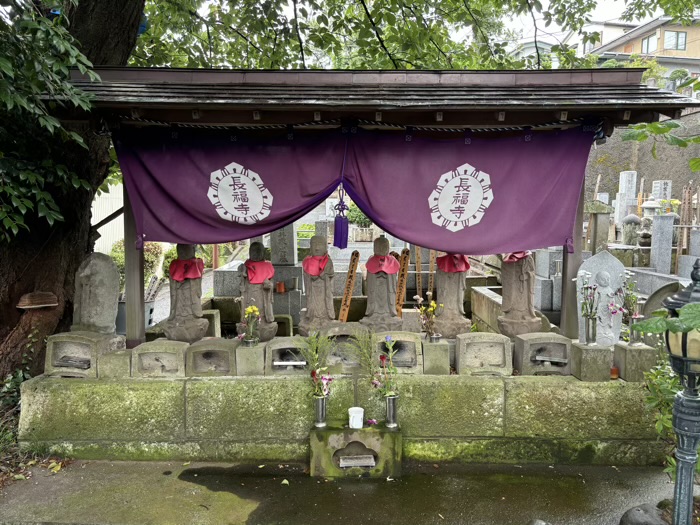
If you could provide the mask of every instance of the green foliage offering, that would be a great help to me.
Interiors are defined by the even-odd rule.
[[[373,223],[359,208],[355,203],[350,203],[348,212],[347,213],[348,221],[351,223],[356,225],[361,228],[367,228],[371,227]]]
[[[672,453],[676,445],[676,437],[672,427],[672,407],[676,395],[681,389],[680,381],[669,365],[668,360],[659,360],[659,364],[644,374],[646,388],[648,393],[646,399],[647,406],[655,411],[655,428],[658,435],[668,446],[665,472],[675,475],[676,464]]]
[[[378,339],[372,330],[357,330],[349,339],[352,351],[365,375],[372,378],[379,362]]]
[[[333,347],[333,341],[327,336],[315,333],[305,338],[297,337],[295,343],[299,358],[307,362],[307,370],[309,370],[312,386],[312,395],[316,397],[323,397],[330,394],[330,385],[333,379],[327,373],[327,363]]]
[[[74,142],[84,146],[83,137],[64,128],[57,118],[49,114],[57,105],[89,109],[89,98],[69,83],[69,67],[75,67],[94,80],[98,77],[90,70],[91,64],[79,50],[77,43],[68,32],[67,22],[62,15],[51,20],[42,15],[33,3],[18,1],[11,3],[14,7],[9,18],[0,15],[0,121],[0,238],[0,243],[10,242],[22,229],[29,230],[26,219],[28,214],[44,219],[50,226],[64,218],[54,196],[83,188],[90,189],[88,183],[69,170],[60,160],[62,153],[61,140],[65,143]],[[51,93],[53,100],[50,104],[42,95]]]
[[[155,275],[158,268],[158,264],[163,253],[163,249],[161,244],[157,242],[146,242],[143,249],[144,255],[144,278],[146,286],[153,275]],[[110,255],[116,264],[120,274],[120,288],[123,289],[125,282],[125,263],[124,240],[120,240],[113,244]]]

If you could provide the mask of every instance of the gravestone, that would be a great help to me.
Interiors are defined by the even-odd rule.
[[[296,225],[293,223],[275,231],[270,234],[271,261],[273,265],[289,266],[293,266],[297,265],[298,261],[296,234]]]
[[[504,258],[504,262],[501,266],[502,294],[502,305],[501,310],[503,314],[497,320],[499,331],[503,334],[511,338],[521,334],[536,332],[539,330],[541,322],[534,309],[534,293],[535,267],[532,255],[511,255],[518,260],[511,262],[505,262],[509,257]]]
[[[530,333],[516,336],[514,342],[513,368],[520,375],[571,375],[571,340],[561,335],[549,332],[551,333]]]
[[[463,375],[487,375],[510,376],[513,370],[513,355],[511,339],[504,335],[482,332],[484,333],[475,333],[461,334],[457,336],[457,347],[455,355],[455,367],[458,374]]]
[[[596,200],[597,200],[604,203],[604,204],[608,205],[610,204],[609,199],[609,193],[604,192],[602,193],[597,193],[596,196]]]
[[[177,244],[177,250],[178,258],[171,262],[169,271],[170,275],[170,314],[168,318],[163,324],[163,331],[168,339],[178,341],[193,343],[203,338],[207,331],[209,324],[204,318],[201,304],[202,286],[201,279],[203,267],[203,263],[201,259],[195,257],[195,245]]]
[[[247,308],[251,306],[256,306],[260,313],[256,328],[256,336],[263,342],[269,341],[276,335],[278,326],[275,320],[273,308],[273,279],[275,272],[273,265],[268,261],[264,261],[264,247],[261,243],[255,242],[250,245],[249,258],[239,269],[241,276],[239,280],[241,284],[240,290],[242,319]],[[245,334],[246,327],[242,321],[237,326],[238,335]]]
[[[674,217],[671,215],[661,215],[654,217],[652,225],[651,254],[650,265],[659,273],[670,274],[671,269],[673,234],[673,227]]]
[[[688,250],[688,254],[696,257],[700,257],[700,230],[695,229],[690,231],[690,238]]]
[[[656,201],[663,200],[671,200],[672,190],[672,180],[658,180],[652,182],[652,195]]]
[[[333,300],[333,289],[334,269],[333,262],[328,255],[326,237],[316,236],[311,237],[310,246],[310,255],[305,258],[302,265],[304,273],[304,286],[306,297],[306,309],[302,311],[299,326],[299,335],[306,336],[318,331],[335,320],[335,312]]]
[[[598,288],[595,292],[597,296],[597,332],[596,343],[600,346],[610,347],[619,341],[622,319],[622,313],[612,314],[609,308],[610,302],[620,306],[620,299],[616,292],[621,288],[625,281],[625,268],[619,260],[607,251],[603,251],[586,260],[580,267],[577,273],[577,298],[579,325],[579,341],[585,341],[585,323],[581,312],[583,279],[585,275],[589,275],[589,284],[597,284]]]
[[[629,214],[622,220],[622,244],[635,246],[637,245],[639,232],[638,231],[641,224],[641,218],[634,214]]]
[[[642,217],[640,226],[638,230],[637,241],[638,246],[642,247],[647,248],[651,247],[652,241],[652,221],[651,217]]]
[[[609,213],[600,212],[590,213],[589,228],[591,228],[591,242],[590,247],[593,254],[595,254],[603,250],[607,247],[608,241],[610,217]]]
[[[241,273],[238,268],[243,265],[242,261],[232,261],[214,270],[214,281],[213,285],[214,289],[214,297],[237,297],[240,292],[240,281]]]
[[[116,265],[110,256],[100,253],[92,253],[80,265],[75,276],[75,287],[73,321],[70,331],[85,331],[106,334],[115,334],[119,291],[119,273]]]

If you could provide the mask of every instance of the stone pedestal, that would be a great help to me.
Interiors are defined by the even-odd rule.
[[[520,375],[571,375],[571,340],[561,335],[549,332],[551,333],[531,333],[515,336],[513,365],[515,370]]]
[[[502,290],[502,303],[501,308],[503,315],[498,317],[497,321],[499,332],[511,338],[522,334],[538,332],[541,325],[540,319],[535,315],[534,306],[535,265],[532,255],[528,255],[513,262],[504,262],[501,266]]]
[[[189,346],[186,351],[186,366],[185,368],[187,377],[205,377],[236,376],[235,350],[241,344],[239,339],[206,338]]]
[[[657,273],[662,273],[669,274],[671,270],[672,249],[673,239],[673,227],[674,217],[670,215],[660,215],[654,217],[652,225],[651,259],[650,263]]]
[[[571,349],[571,374],[582,381],[591,382],[605,382],[610,381],[610,376],[612,364],[612,349],[609,347],[603,347],[596,345],[587,345],[579,343],[573,343]]]
[[[185,352],[189,346],[187,342],[159,339],[154,341],[141,344],[132,350],[131,375],[135,378],[176,378],[185,377]]]
[[[312,477],[334,478],[347,477],[352,478],[365,477],[376,478],[399,477],[401,473],[402,447],[402,435],[399,429],[388,429],[380,427],[374,427],[359,429],[350,429],[336,424],[320,429],[313,428],[310,433],[310,442],[311,454],[310,473]],[[354,458],[359,460],[363,456],[370,457],[375,466],[340,468],[341,460],[350,462]]]
[[[435,343],[423,342],[423,373],[427,375],[450,375],[450,367],[449,344],[445,341]]]
[[[298,338],[288,337],[278,337],[266,344],[265,351],[265,376],[301,376],[308,377],[310,373],[308,365],[304,365],[292,364],[304,361],[297,349]]]
[[[211,309],[207,310],[203,310],[202,317],[207,320],[209,324],[205,337],[221,337],[221,318],[220,311],[216,309]]]
[[[260,344],[250,347],[240,344],[236,349],[236,367],[237,375],[242,376],[263,376],[265,369],[265,344]]]
[[[365,317],[360,320],[360,323],[372,330],[377,332],[384,331],[390,331],[390,332],[402,330],[402,321],[400,318],[386,314],[376,314],[370,317]]]
[[[420,374],[424,373],[424,352],[423,343],[420,335],[412,332],[400,331],[392,331],[390,332],[378,332],[375,334],[378,346],[377,351],[377,356],[387,352],[385,341],[387,336],[391,336],[395,342],[394,346],[395,354],[393,360],[395,366],[398,374]]]
[[[413,309],[407,309],[402,311],[402,331],[418,333],[420,334],[422,331],[420,316],[419,312]]]
[[[696,257],[700,257],[700,230],[691,230],[689,237],[689,255]]]
[[[552,279],[540,277],[540,276],[535,275],[534,292],[534,305],[537,310],[544,311],[549,311],[553,310],[553,284]]]
[[[260,342],[266,342],[272,340],[276,335],[278,330],[278,326],[277,322],[267,323],[260,320],[256,328]],[[237,323],[236,327],[237,333],[239,336],[245,333],[246,329],[245,325],[242,323]]]
[[[343,323],[339,321],[332,321],[328,323],[319,331],[320,335],[331,338],[333,342],[333,347],[330,355],[328,359],[328,371],[331,375],[348,374],[356,373],[359,369],[359,362],[354,350],[354,346],[351,342],[351,338],[361,332],[368,332],[367,328],[356,322],[349,322]]]
[[[510,376],[513,371],[513,359],[512,342],[507,336],[490,333],[480,333],[476,332],[457,336],[457,347],[455,355],[455,367],[458,374],[463,375],[487,375]]]
[[[98,357],[98,368],[97,377],[100,379],[128,379],[131,375],[131,360],[132,354],[130,350],[122,350],[120,351],[107,353]]]
[[[618,368],[620,378],[629,382],[644,382],[644,373],[652,369],[657,363],[659,356],[658,350],[652,347],[643,344],[637,345],[632,345],[622,341],[614,346],[614,351],[613,360],[614,366]]]
[[[101,355],[124,350],[126,346],[124,337],[113,334],[105,334],[83,331],[73,331],[75,332],[60,333],[48,337],[45,361],[44,373],[48,376],[87,378],[98,378],[98,360]]]

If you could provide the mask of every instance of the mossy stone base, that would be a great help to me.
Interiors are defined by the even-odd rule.
[[[587,345],[579,343],[572,343],[570,358],[571,362],[571,374],[582,381],[591,382],[606,382],[610,381],[610,375],[612,364],[612,349],[608,347],[595,345]]]
[[[657,363],[659,356],[658,350],[652,347],[643,344],[637,345],[632,345],[622,341],[615,345],[613,358],[614,366],[618,368],[620,378],[629,382],[638,382],[640,383],[644,381],[644,373],[652,369]]]
[[[242,376],[263,376],[265,371],[265,343],[260,343],[254,346],[249,347],[244,344],[240,344],[236,349],[236,367],[237,375]]]
[[[209,324],[205,337],[221,337],[221,316],[219,310],[213,309],[207,309],[202,311],[202,317],[208,320]]]
[[[122,379],[129,378],[131,374],[131,360],[132,354],[130,350],[121,350],[123,351],[111,352],[98,357],[98,368],[97,374],[100,379]]]
[[[381,427],[372,427],[360,429],[353,429],[336,426],[330,426],[322,429],[313,428],[310,433],[310,445],[311,457],[310,470],[311,476],[328,478],[349,477],[367,477],[376,478],[397,477],[401,475],[402,444],[402,436],[400,430]],[[340,468],[338,458],[342,455],[362,455],[373,455],[375,459],[375,467],[360,467]]]
[[[446,341],[434,343],[423,342],[423,373],[427,375],[450,375],[450,350],[449,345]]]

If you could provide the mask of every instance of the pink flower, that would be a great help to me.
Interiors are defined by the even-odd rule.
[[[368,425],[376,425],[378,423],[376,419],[368,419],[367,422]]]

